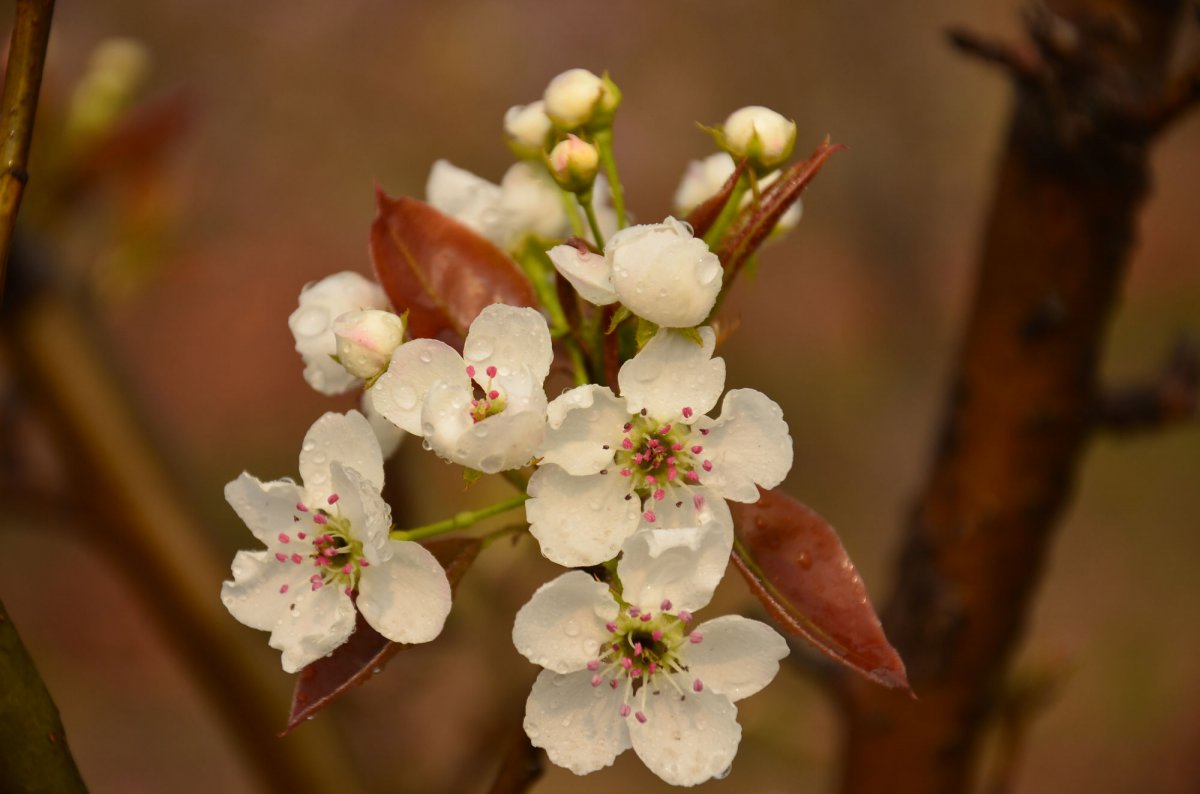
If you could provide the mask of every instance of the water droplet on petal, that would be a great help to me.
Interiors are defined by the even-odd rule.
[[[417,399],[417,395],[415,391],[411,386],[405,385],[401,385],[395,390],[394,399],[398,407],[402,410],[410,410],[416,405]]]
[[[425,349],[420,352],[419,356],[419,360],[423,363],[427,364],[432,362],[432,354],[429,350]]]

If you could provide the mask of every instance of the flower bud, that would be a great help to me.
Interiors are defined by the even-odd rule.
[[[510,146],[517,155],[523,159],[540,158],[544,152],[547,140],[553,124],[545,112],[545,104],[542,99],[526,105],[519,105],[509,108],[504,117],[504,127]]]
[[[574,193],[582,193],[590,190],[595,180],[599,167],[599,154],[596,147],[572,134],[556,145],[546,158],[547,165],[552,176],[562,189]]]
[[[342,393],[358,385],[356,379],[333,359],[337,349],[337,341],[332,328],[334,320],[344,314],[361,309],[387,307],[387,297],[379,285],[355,272],[347,271],[334,274],[304,287],[299,297],[299,304],[288,318],[288,324],[294,336],[296,349],[305,363],[304,378],[317,391],[329,395]]]
[[[796,125],[778,113],[762,106],[748,106],[736,111],[727,118],[718,136],[720,145],[737,160],[748,158],[755,169],[761,172],[774,169],[790,157],[796,140]]]
[[[662,327],[685,328],[699,325],[710,313],[722,286],[722,268],[718,258],[701,239],[695,238],[688,224],[669,217],[663,223],[632,226],[620,231],[607,242],[605,256],[612,269],[612,281],[619,300],[633,313]]]
[[[405,324],[402,318],[388,311],[372,309],[349,312],[338,317],[333,324],[338,359],[346,370],[357,377],[369,380],[377,376],[388,367],[393,352],[403,341]]]
[[[574,68],[560,74],[549,83],[544,94],[545,113],[559,128],[569,131],[581,128],[598,129],[611,126],[614,114],[621,99],[620,91],[607,75],[600,77],[583,68]]]

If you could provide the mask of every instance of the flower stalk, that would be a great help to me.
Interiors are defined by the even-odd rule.
[[[474,511],[463,511],[447,519],[406,530],[393,530],[389,537],[394,540],[417,541],[444,534],[469,527],[483,520],[515,509],[522,506],[528,498],[527,494],[522,494]]]

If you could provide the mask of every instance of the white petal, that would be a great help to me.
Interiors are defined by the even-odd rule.
[[[437,209],[451,216],[473,230],[490,238],[489,231],[494,224],[497,204],[500,198],[500,187],[444,160],[436,160],[433,166],[426,187],[426,201]]]
[[[726,697],[707,690],[698,693],[691,691],[690,681],[683,676],[675,676],[686,694],[681,696],[674,688],[665,683],[650,687],[642,710],[648,719],[644,724],[631,718],[627,723],[634,750],[650,770],[670,784],[684,786],[696,785],[724,772],[732,763],[741,737],[741,729],[736,719],[737,709]],[[635,704],[641,704],[641,697],[635,697]]]
[[[257,539],[270,546],[281,532],[289,532],[297,514],[296,503],[303,500],[304,490],[289,480],[283,480],[264,483],[244,471],[239,477],[225,486],[225,498]]]
[[[369,422],[355,409],[344,414],[326,413],[313,424],[305,436],[299,459],[299,470],[304,483],[306,498],[323,507],[327,497],[333,492],[330,477],[330,464],[336,461],[354,470],[379,490],[383,484],[382,454],[378,442]]]
[[[734,171],[736,166],[731,156],[725,152],[717,152],[702,160],[689,162],[687,168],[674,196],[674,206],[677,213],[684,215],[717,193]]]
[[[573,475],[594,474],[610,465],[623,435],[623,427],[630,417],[623,399],[616,397],[608,387],[590,384],[573,388],[551,401],[547,409],[548,427],[545,440],[539,453],[545,463],[554,463]]]
[[[597,658],[600,644],[609,635],[604,624],[616,618],[619,608],[607,586],[581,571],[572,571],[542,585],[517,613],[512,636],[518,652],[534,663],[559,673],[569,673],[584,669],[588,662]]]
[[[611,264],[614,288],[622,303],[635,314],[663,327],[680,328],[697,326],[706,319],[722,286],[722,268],[719,260],[703,240],[694,238],[686,225],[669,217],[664,223],[630,227],[619,232],[606,245],[606,255]]]
[[[664,422],[679,421],[684,407],[689,407],[696,416],[706,414],[716,403],[724,387],[725,377],[725,361],[721,358],[712,358],[716,334],[707,326],[698,328],[703,344],[699,345],[678,333],[665,329],[659,331],[634,358],[622,365],[618,377],[621,395],[625,398],[630,412],[635,413],[645,408],[652,417]]]
[[[683,650],[685,662],[691,675],[701,680],[705,689],[725,696],[735,702],[758,692],[773,680],[779,668],[779,661],[788,655],[789,650],[784,638],[766,624],[736,615],[726,615],[703,623],[693,630],[703,638],[700,643],[687,645]]]
[[[699,425],[710,427],[705,445],[705,455],[712,463],[712,471],[702,477],[704,484],[725,498],[742,502],[758,501],[759,495],[756,485],[768,490],[779,485],[790,470],[793,460],[792,441],[780,407],[760,392],[750,389],[740,389],[727,392],[722,405],[720,418],[716,421],[706,420]]]
[[[386,460],[392,457],[402,443],[406,433],[382,414],[375,405],[375,399],[377,392],[372,388],[363,393],[361,401],[361,408],[364,415],[369,421],[379,443],[382,456]]]
[[[496,222],[488,235],[509,248],[526,234],[533,234],[546,239],[560,239],[566,236],[569,224],[561,193],[544,166],[523,160],[511,166],[501,180]]]
[[[376,407],[383,416],[405,431],[417,435],[422,435],[421,417],[423,401],[431,388],[437,383],[444,382],[457,385],[464,389],[469,389],[470,380],[465,371],[466,364],[454,349],[442,342],[430,339],[415,339],[403,345],[394,352],[388,368],[379,378],[370,390]]]
[[[475,422],[470,415],[471,394],[467,390],[445,384],[437,384],[425,399],[422,428],[433,450],[444,459],[486,473],[494,473],[523,466],[533,457],[544,436],[545,428],[545,394],[539,389],[521,401],[513,399],[502,412]]]
[[[612,268],[606,257],[590,252],[581,253],[577,248],[571,245],[561,245],[550,249],[547,253],[559,273],[567,279],[581,296],[590,303],[602,306],[611,304],[617,301],[618,297],[612,281]]]
[[[641,506],[636,496],[626,499],[630,494],[628,481],[615,472],[585,476],[573,476],[554,464],[540,466],[529,482],[528,493],[532,497],[525,505],[531,533],[539,542],[543,555],[558,564],[571,567],[599,564],[615,556],[626,538],[634,532],[639,522]]]
[[[566,676],[544,669],[537,677],[527,701],[524,728],[532,744],[545,749],[552,762],[579,775],[587,774],[610,765],[619,754],[630,747],[630,737],[626,722],[619,714],[622,691],[603,686],[592,688],[590,681],[592,673],[586,670]]]
[[[496,366],[501,382],[512,375],[528,371],[540,385],[548,373],[553,357],[552,345],[546,320],[537,310],[527,307],[516,307],[503,304],[493,304],[484,308],[472,323],[464,343],[463,356],[467,363],[475,366],[477,380],[485,383],[486,367]]]
[[[394,540],[388,542],[387,559],[363,570],[359,581],[358,608],[369,625],[389,640],[405,643],[421,643],[431,641],[440,634],[451,607],[451,589],[444,570],[429,551],[417,543]]]
[[[288,318],[289,327],[294,336],[296,349],[301,355],[305,363],[304,377],[313,388],[324,394],[339,394],[361,382],[330,357],[336,353],[336,339],[332,330],[332,323],[339,316],[347,312],[363,309],[383,309],[389,305],[385,294],[379,285],[357,273],[347,271],[332,275],[304,287],[299,298],[299,305]]]
[[[314,591],[310,585],[292,589],[296,596],[287,611],[275,624],[269,642],[270,646],[282,651],[282,667],[287,672],[295,672],[331,652],[345,642],[353,632],[355,623],[355,609],[350,597],[336,586],[324,586]]]
[[[271,630],[281,618],[285,617],[291,604],[301,588],[308,590],[312,565],[295,565],[289,560],[281,563],[270,551],[238,551],[231,566],[234,580],[222,583],[221,601],[235,618],[246,625],[259,630]],[[287,591],[281,593],[280,588],[287,584]]]
[[[340,496],[335,507],[321,506],[332,512],[338,512],[350,522],[352,536],[363,544],[363,554],[371,565],[376,565],[386,558],[388,536],[391,526],[391,508],[383,499],[378,488],[352,469],[344,467],[336,461],[331,466],[332,488]]]
[[[644,609],[657,611],[663,599],[671,600],[674,610],[697,610],[708,604],[728,565],[733,542],[733,523],[727,504],[720,498],[708,498],[700,511],[696,511],[690,500],[680,509],[657,511],[655,525],[642,524],[642,528],[625,542],[618,570],[625,600]]]

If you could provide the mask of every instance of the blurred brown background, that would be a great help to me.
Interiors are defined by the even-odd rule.
[[[617,155],[633,211],[643,222],[662,219],[685,163],[712,150],[694,122],[715,123],[743,104],[765,104],[797,119],[801,154],[828,134],[851,149],[833,160],[806,195],[802,226],[764,253],[757,280],[740,284],[725,313],[743,324],[725,349],[730,385],[760,388],[782,404],[795,441],[796,463],[785,487],[835,523],[875,597],[885,593],[900,522],[923,473],[965,302],[1010,95],[1004,78],[951,52],[941,31],[951,23],[1016,36],[1018,4],[941,1],[921,4],[745,2],[314,2],[60,2],[44,101],[64,103],[96,43],[111,36],[136,37],[153,57],[147,97],[183,89],[194,109],[161,188],[170,230],[152,274],[105,296],[103,315],[116,357],[153,433],[166,440],[222,561],[253,541],[221,497],[222,485],[244,468],[267,480],[293,474],[301,436],[318,414],[354,403],[322,398],[305,385],[285,322],[302,284],[342,268],[367,272],[366,242],[376,180],[390,193],[421,196],[429,166],[439,156],[497,181],[509,162],[499,126],[505,108],[537,98],[551,76],[574,65],[609,70],[626,95],[617,122]],[[1019,792],[1196,792],[1200,775],[1200,633],[1195,613],[1200,604],[1200,428],[1096,443],[1052,558],[1019,667],[1066,670],[1062,690],[1034,727],[1017,781]],[[57,700],[82,774],[95,792],[254,792],[256,786],[181,664],[116,569],[88,542],[89,522],[18,511],[0,519],[0,542],[12,551],[0,591]],[[372,791],[483,791],[497,761],[494,746],[516,722],[535,671],[508,642],[512,614],[554,570],[527,545],[491,549],[465,580],[443,639],[397,657],[380,677],[318,717],[345,739],[327,761],[358,770]],[[1156,151],[1154,190],[1104,368],[1116,382],[1151,374],[1180,330],[1200,331],[1200,199],[1200,116],[1179,124]],[[707,785],[712,791],[830,791],[836,775],[837,714],[811,679],[787,665],[770,691],[740,705],[744,739],[731,778]],[[413,521],[433,520],[505,492],[484,482],[463,496],[459,474],[409,443],[388,473],[404,480],[405,511]],[[581,779],[552,767],[537,791],[669,790],[628,752],[610,770]],[[107,237],[81,221],[68,241],[69,267],[105,279]],[[708,612],[756,607],[733,574]],[[285,676],[261,633],[261,664],[270,675]]]

